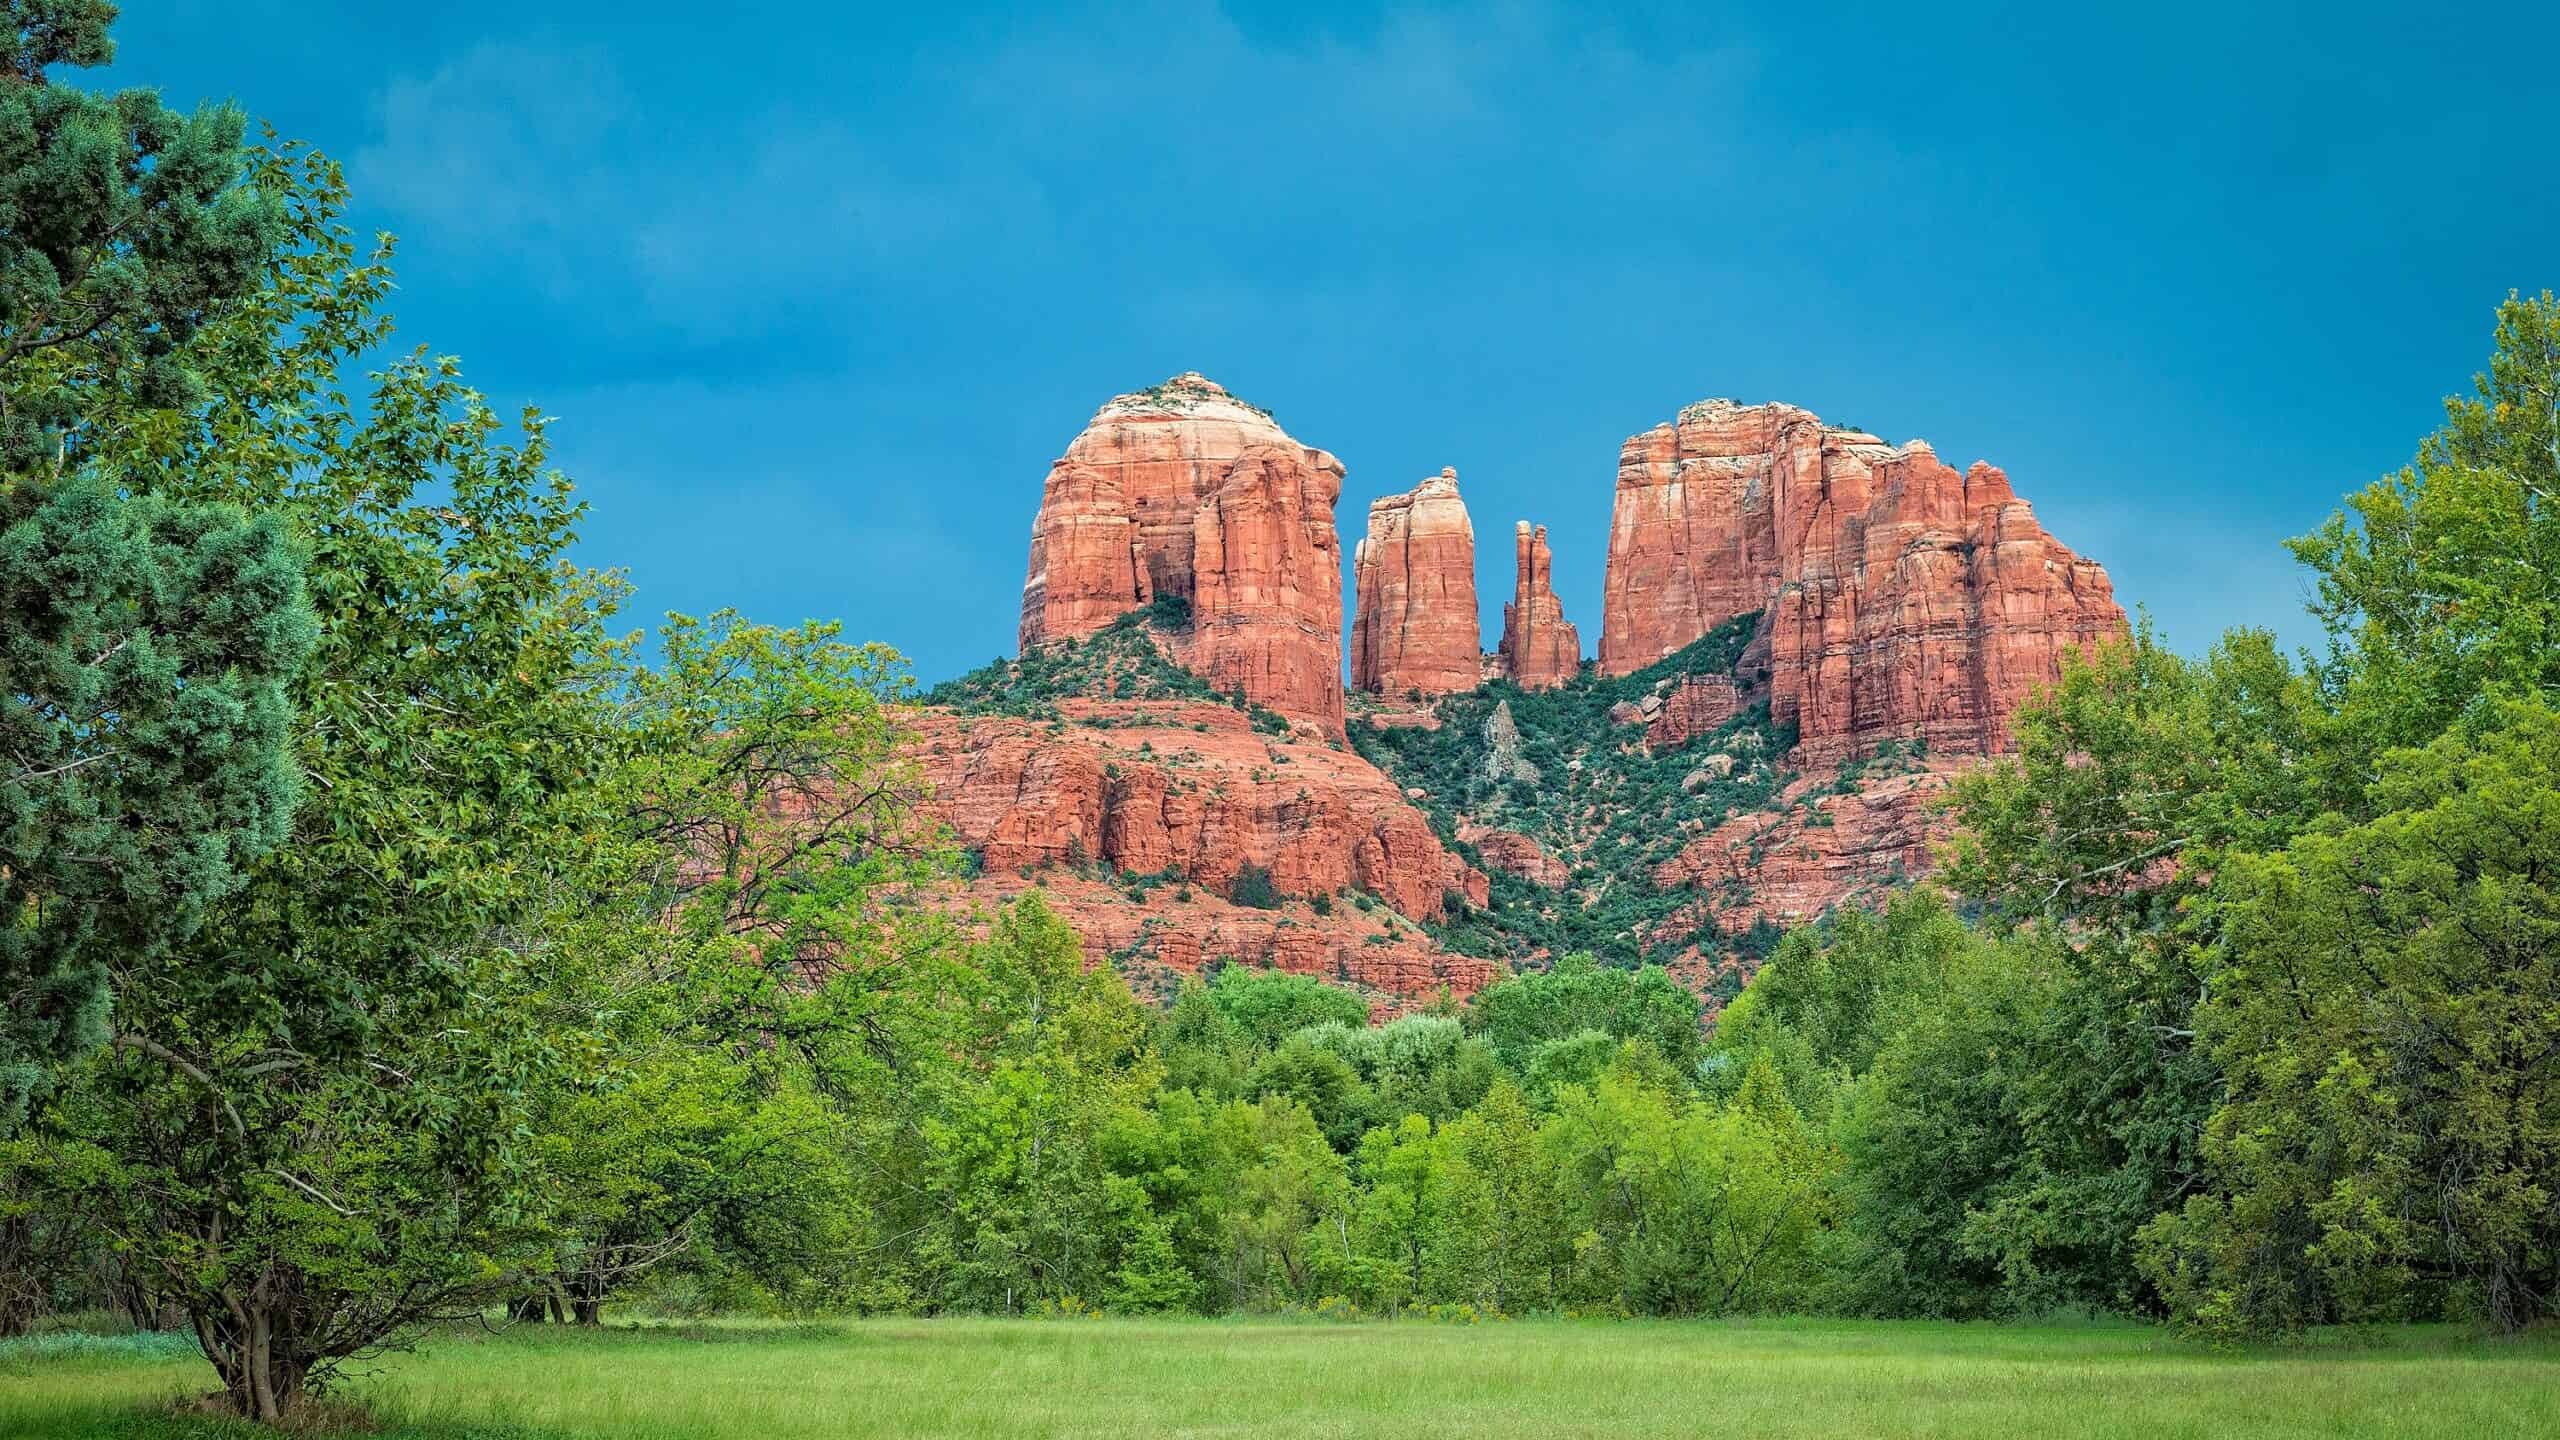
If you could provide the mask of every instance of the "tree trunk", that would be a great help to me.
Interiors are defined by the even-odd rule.
[[[569,1313],[575,1324],[583,1326],[599,1325],[605,1285],[593,1272],[572,1276],[567,1291]]]
[[[303,1401],[314,1357],[306,1352],[305,1321],[293,1275],[271,1272],[246,1295],[222,1294],[219,1308],[208,1308],[191,1315],[201,1347],[218,1373],[232,1409],[245,1418],[268,1424],[279,1423]]]

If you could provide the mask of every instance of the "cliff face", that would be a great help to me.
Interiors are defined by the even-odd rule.
[[[1443,918],[1451,895],[1479,907],[1488,900],[1488,878],[1450,852],[1390,779],[1354,755],[1321,743],[1262,734],[1232,707],[1195,703],[1065,700],[1054,723],[1004,715],[919,711],[914,752],[933,795],[931,809],[979,859],[971,894],[997,902],[1039,883],[1099,960],[1140,961],[1191,974],[1213,959],[1272,965],[1359,985],[1391,1010],[1448,989],[1462,997],[1491,982],[1496,966],[1440,950],[1413,923]],[[1259,905],[1236,883],[1248,865],[1267,872],[1273,894]]]
[[[1735,615],[1767,610],[1772,716],[1799,725],[1802,764],[1828,763],[1866,752],[1885,739],[1924,739],[1933,750],[1983,753],[2002,748],[2008,711],[2057,673],[2062,652],[2123,631],[2126,621],[2103,570],[2052,538],[1998,470],[1982,463],[1959,475],[1920,441],[1892,447],[1869,433],[1829,426],[1797,407],[1710,401],[1684,409],[1678,421],[1630,438],[1621,454],[1607,581],[1600,668],[1625,675],[1679,649]]]
[[[1342,720],[1340,556],[1333,512],[1344,470],[1330,454],[1295,442],[1269,417],[1194,372],[1148,390],[1117,396],[1100,410],[1051,468],[1033,530],[1018,633],[1023,649],[1092,633],[1159,595],[1180,596],[1192,607],[1192,630],[1171,642],[1178,661],[1222,689],[1240,690],[1252,702],[1339,734]]]
[[[927,711],[916,722],[919,755],[941,816],[979,857],[982,872],[1091,866],[1134,875],[1165,875],[1224,894],[1247,864],[1266,869],[1279,895],[1300,898],[1367,890],[1409,920],[1439,920],[1450,893],[1483,904],[1486,878],[1450,853],[1390,780],[1351,752],[1255,732],[1244,715],[1226,706],[1153,702],[1064,701],[1061,728],[1022,718]]]
[[[1482,680],[1482,646],[1474,570],[1475,554],[1472,527],[1452,468],[1402,494],[1383,497],[1370,505],[1367,535],[1355,552],[1356,600],[1350,627],[1351,683],[1356,688],[1390,696],[1447,694],[1472,689]]]
[[[2058,678],[2062,654],[2123,633],[2127,623],[2103,568],[2073,553],[2043,529],[2000,470],[1979,462],[1961,475],[1917,441],[1877,468],[1878,491],[1864,513],[1843,523],[1825,548],[1809,553],[1779,597],[1770,621],[1773,715],[1800,725],[1803,764],[1822,763],[1871,752],[1881,741],[1919,739],[1934,753],[1988,754],[2008,747],[2007,716],[2036,689]]]
[[[1544,527],[1520,521],[1515,528],[1515,588],[1513,600],[1505,605],[1500,661],[1504,673],[1526,689],[1552,688],[1574,678],[1580,667],[1580,644],[1577,629],[1566,621],[1551,582],[1551,555]]]

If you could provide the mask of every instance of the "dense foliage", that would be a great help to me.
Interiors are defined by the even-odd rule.
[[[227,106],[179,116],[144,89],[104,97],[54,79],[48,71],[109,62],[112,7],[94,0],[11,6],[0,55],[0,611],[11,619],[0,639],[0,1124],[10,1132],[58,1064],[107,1042],[112,970],[156,954],[240,883],[242,867],[281,839],[294,799],[285,682],[311,641],[299,554],[283,526],[232,507],[143,493],[121,442],[200,400],[204,386],[188,342],[237,308],[280,238],[280,207],[244,175],[243,116]]]
[[[1731,677],[1747,691],[1758,677],[1741,672],[1760,614],[1736,617],[1684,649],[1628,676],[1608,677],[1588,669],[1561,687],[1531,691],[1503,681],[1434,702],[1437,727],[1352,725],[1350,738],[1360,753],[1411,790],[1445,844],[1481,865],[1482,857],[1460,832],[1467,821],[1528,836],[1568,868],[1563,887],[1547,887],[1490,865],[1491,902],[1433,926],[1435,938],[1465,953],[1516,960],[1582,951],[1624,968],[1675,957],[1694,944],[1718,951],[1734,943],[1711,911],[1749,898],[1737,892],[1713,895],[1705,908],[1691,886],[1658,884],[1654,871],[1691,840],[1730,816],[1765,809],[1794,777],[1782,763],[1795,738],[1758,702],[1712,733],[1658,751],[1644,742],[1642,729],[1613,721],[1612,707],[1641,701],[1688,676]],[[1776,938],[1756,934],[1743,942],[1756,953]]]

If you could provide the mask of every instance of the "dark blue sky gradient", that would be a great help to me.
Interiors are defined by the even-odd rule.
[[[533,401],[557,416],[560,457],[594,503],[583,558],[631,570],[644,612],[735,605],[760,620],[830,617],[903,649],[930,680],[1011,650],[1027,532],[1046,467],[1103,399],[1196,367],[1346,461],[1345,554],[1371,499],[1455,464],[1476,522],[1490,643],[1509,584],[1509,523],[1547,523],[1566,611],[1594,647],[1617,444],[1697,398],[1780,399],[1969,461],[2001,463],[2060,538],[2093,557],[2189,651],[2236,623],[2307,640],[2301,576],[2278,545],[2405,458],[2485,355],[2494,304],[2510,289],[2560,285],[2559,6],[2174,5],[2095,7],[1524,5],[1487,8],[1119,3],[1082,10],[653,3],[390,6],[194,0],[129,5],[113,82],[158,84],[174,102],[226,96],[348,162],[360,224],[403,236],[403,338],[457,354],[503,409]]]

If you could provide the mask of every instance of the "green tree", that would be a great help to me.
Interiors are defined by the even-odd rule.
[[[1410,1114],[1395,1122],[1380,1124],[1363,1135],[1353,1158],[1358,1184],[1357,1201],[1338,1234],[1339,1246],[1320,1252],[1320,1265],[1353,1299],[1396,1316],[1404,1306],[1438,1288],[1453,1198],[1446,1150],[1427,1118]]]
[[[969,1027],[970,1065],[955,1074],[926,1128],[930,1160],[923,1181],[941,1218],[916,1242],[916,1261],[936,1304],[1013,1313],[1043,1302],[1097,1302],[1110,1292],[1123,1261],[1130,1221],[1147,1219],[1128,1181],[1109,1172],[1106,1138],[1151,1093],[1160,1073],[1143,1047],[1147,1021],[1114,970],[1085,965],[1081,941],[1034,890],[1005,909],[972,959],[986,983]]]
[[[295,750],[309,779],[289,837],[182,942],[136,960],[119,979],[114,1042],[45,1120],[66,1193],[189,1317],[235,1406],[258,1419],[281,1417],[330,1366],[452,1307],[474,1308],[519,1261],[540,1219],[528,1202],[532,1100],[564,1055],[533,1019],[555,934],[614,878],[603,708],[622,650],[604,627],[619,586],[564,562],[580,507],[548,461],[538,412],[512,437],[449,361],[412,357],[381,370],[360,407],[343,397],[341,365],[383,340],[387,257],[358,262],[335,218],[344,193],[326,161],[280,155],[261,162],[259,186],[290,197],[298,232],[261,293],[203,330],[192,353],[209,385],[206,405],[147,419],[117,441],[115,463],[143,489],[179,502],[235,502],[280,519],[307,553],[317,641],[293,688]]]
[[[1754,1060],[1764,1060],[1783,1079],[1793,1104],[1802,1112],[1827,1117],[1837,1087],[1868,1068],[1891,1031],[1942,990],[1957,956],[1977,941],[1935,888],[1915,887],[1891,898],[1880,916],[1852,908],[1788,934],[1718,1021],[1707,1071],[1710,1095],[1729,1094],[1745,1082]]]
[[[1254,1046],[1211,997],[1204,982],[1187,976],[1157,1027],[1155,1048],[1167,1071],[1165,1084],[1168,1089],[1189,1090],[1208,1098],[1227,1099],[1238,1097],[1254,1056]]]
[[[206,105],[189,116],[170,110],[147,88],[102,95],[58,82],[52,71],[109,64],[116,7],[101,0],[11,0],[0,52],[0,474],[73,473],[112,447],[139,410],[193,410],[205,385],[191,341],[256,284],[284,233],[282,211],[271,193],[245,181],[244,115],[233,105]]]
[[[1478,993],[1467,1009],[1469,1030],[1487,1040],[1502,1063],[1523,1075],[1540,1045],[1589,1029],[1599,1029],[1619,1039],[1645,1039],[1667,1061],[1684,1073],[1690,1073],[1701,1053],[1700,1000],[1657,965],[1633,970],[1604,968],[1588,954],[1567,954],[1546,970],[1528,972],[1496,982]]]
[[[110,968],[186,934],[252,859],[278,842],[294,800],[284,684],[310,642],[297,552],[273,517],[250,521],[236,509],[133,496],[114,443],[134,425],[202,398],[188,342],[252,288],[281,235],[278,206],[244,178],[241,115],[227,106],[179,116],[144,89],[104,97],[55,81],[48,72],[110,61],[110,4],[23,0],[0,31],[0,650],[0,910],[11,918],[0,930],[0,1134],[14,1127],[51,1068],[107,1039]]]
[[[1307,1027],[1329,1022],[1355,1026],[1366,1024],[1368,1005],[1355,993],[1309,976],[1231,965],[1219,969],[1207,984],[1209,999],[1239,1031],[1266,1050]]]
[[[2396,747],[2422,747],[2484,697],[2560,696],[2560,303],[2548,290],[2536,298],[2512,296],[2498,310],[2494,351],[2471,396],[2446,399],[2446,423],[2422,444],[2412,465],[2359,491],[2315,533],[2291,542],[2293,551],[2318,577],[2314,612],[2328,632],[2328,652],[2316,673],[2331,713],[2322,733],[2324,800],[2344,813],[2359,811],[2382,756]]]
[[[1481,1103],[1445,1128],[1444,1135],[1451,1168],[1450,1237],[1445,1246],[1450,1282],[1470,1300],[1496,1313],[1517,1313],[1551,1305],[1570,1257],[1563,1202],[1540,1144],[1538,1119],[1520,1088],[1507,1079],[1497,1081]]]
[[[1241,1178],[1231,1234],[1236,1248],[1233,1262],[1238,1294],[1268,1306],[1279,1301],[1310,1302],[1317,1299],[1318,1262],[1328,1243],[1340,1247],[1353,1194],[1345,1161],[1303,1106],[1283,1098],[1266,1098],[1253,1106],[1257,1157]]]
[[[111,970],[125,970],[193,931],[213,904],[239,887],[244,867],[283,838],[298,795],[286,684],[312,643],[299,554],[277,519],[248,520],[231,508],[125,498],[78,476],[60,485],[27,482],[0,488],[0,703],[0,912],[0,1070],[0,1134],[15,1126],[52,1066],[107,1042]]]
[[[1257,1100],[1284,1099],[1305,1109],[1337,1149],[1348,1152],[1376,1118],[1375,1096],[1355,1065],[1342,1055],[1315,1042],[1310,1032],[1303,1032],[1290,1038],[1257,1062],[1245,1081],[1246,1094]]]
[[[1787,1306],[1803,1291],[1806,1258],[1827,1217],[1826,1178],[1803,1160],[1791,1115],[1781,1124],[1762,1105],[1710,1107],[1642,1062],[1643,1047],[1630,1045],[1628,1054],[1592,1087],[1562,1090],[1540,1140],[1568,1198],[1566,1229],[1575,1235],[1575,1269],[1567,1283],[1576,1298],[1615,1304],[1631,1312],[1680,1315],[1762,1311]]]
[[[2132,1260],[2138,1228],[2201,1182],[2201,1127],[2224,1083],[2212,1056],[2196,1044],[2196,1009],[2209,992],[2222,900],[2214,878],[2238,856],[2284,844],[2318,813],[2318,695],[2260,632],[2231,632],[2200,662],[2162,650],[2145,625],[2124,641],[2066,661],[2059,684],[2017,712],[2018,755],[1958,781],[1952,803],[1962,827],[1946,853],[1948,882],[1980,907],[1992,930],[2022,936],[2043,992],[2034,1011],[1987,1005],[1950,1018],[1946,1055],[1995,1051],[2017,1151],[1969,1197],[1963,1253],[2000,1266],[1996,1295],[1952,1267],[1927,1304],[1945,1307],[1961,1291],[1994,1308],[2034,1310],[2057,1304],[2156,1307]],[[1909,1092],[1915,1105],[1936,1104],[1925,1085]],[[2002,1014],[2016,1023],[1993,1034],[1982,1027]],[[1952,1127],[1974,1123],[1959,1110],[1941,1118]],[[1952,1165],[1941,1188],[1966,1172]]]
[[[1436,1123],[1451,1120],[1482,1098],[1498,1071],[1484,1042],[1465,1034],[1459,1021],[1443,1016],[1417,1014],[1400,1017],[1383,1026],[1351,1026],[1333,1021],[1306,1029],[1293,1039],[1342,1058],[1360,1078],[1376,1120],[1387,1123],[1416,1113]]]
[[[2278,853],[2235,861],[2222,881],[2232,892],[2223,970],[2198,1021],[2229,1078],[2229,1098],[2213,1112],[2206,1145],[2218,1185],[2146,1230],[2145,1264],[2184,1315],[2212,1326],[2264,1331],[2332,1320],[2419,1318],[2452,1309],[2510,1331],[2560,1312],[2560,1005],[2560,711],[2540,701],[2509,701],[2418,751],[2394,752],[2374,785],[2365,824],[2320,826]]]

